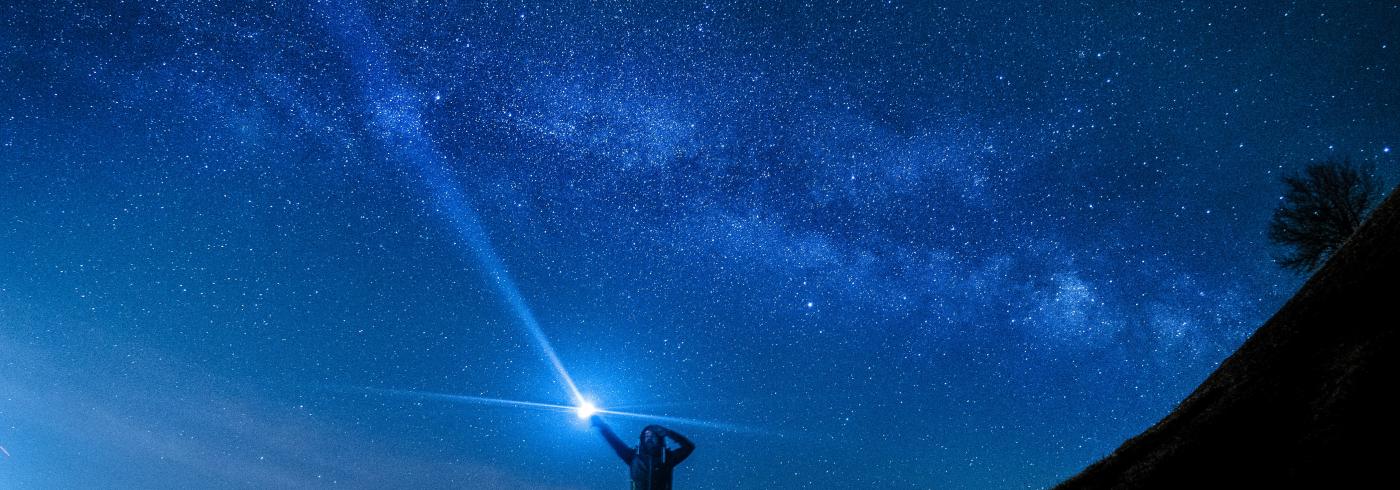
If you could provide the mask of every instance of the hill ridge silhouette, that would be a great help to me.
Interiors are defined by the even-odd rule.
[[[1400,406],[1385,395],[1397,387],[1393,373],[1400,372],[1395,307],[1400,306],[1400,195],[1393,189],[1362,226],[1289,300],[1168,415],[1097,462],[1055,487],[1060,490],[1112,488],[1214,488],[1228,486],[1332,487],[1371,486],[1388,480],[1388,464],[1395,461]]]

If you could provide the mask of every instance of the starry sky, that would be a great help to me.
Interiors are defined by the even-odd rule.
[[[686,419],[663,423],[695,440],[698,451],[676,471],[678,488],[1039,488],[1068,477],[1162,417],[1295,291],[1304,279],[1276,268],[1264,230],[1282,192],[1278,176],[1325,157],[1373,163],[1388,185],[1400,181],[1394,148],[1400,145],[1400,6],[1386,2],[643,2],[453,3],[350,0],[21,2],[0,5],[0,446],[0,488],[221,488],[625,488],[626,470],[597,435],[571,414],[438,395],[572,405],[571,394],[542,348],[545,339],[581,392],[604,408]],[[626,441],[655,419],[608,417]]]

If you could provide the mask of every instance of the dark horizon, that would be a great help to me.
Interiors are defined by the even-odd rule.
[[[676,471],[677,488],[1046,488],[1080,471],[1168,413],[1298,289],[1305,278],[1279,269],[1265,235],[1285,174],[1330,157],[1375,165],[1387,189],[1399,182],[1400,104],[1399,6],[1338,7],[1323,2],[1080,6],[879,3],[848,6],[729,2],[557,5],[363,2],[233,5],[181,0],[161,3],[15,3],[0,7],[0,216],[0,361],[0,487],[275,488],[620,488],[627,474],[605,443],[573,414],[487,399],[571,407],[576,400],[538,341],[545,337],[579,391],[605,409],[664,417],[698,447]],[[608,416],[629,444],[652,419]]]

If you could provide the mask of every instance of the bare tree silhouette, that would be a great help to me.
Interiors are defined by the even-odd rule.
[[[1286,188],[1282,203],[1275,211],[1269,226],[1268,237],[1274,243],[1288,249],[1275,260],[1281,267],[1301,273],[1313,271],[1326,261],[1359,226],[1371,210],[1381,199],[1382,186],[1371,165],[1357,165],[1348,160],[1330,160],[1309,164],[1302,172],[1286,175],[1281,179]]]

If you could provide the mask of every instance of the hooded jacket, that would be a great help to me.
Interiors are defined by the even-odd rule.
[[[632,490],[671,490],[673,469],[683,461],[693,452],[695,445],[682,435],[667,430],[668,435],[681,447],[675,449],[665,448],[664,440],[659,441],[660,448],[651,452],[643,451],[644,444],[640,442],[637,447],[629,447],[600,419],[595,419],[595,424],[614,451],[629,467]],[[661,428],[657,426],[648,426],[642,432]]]

